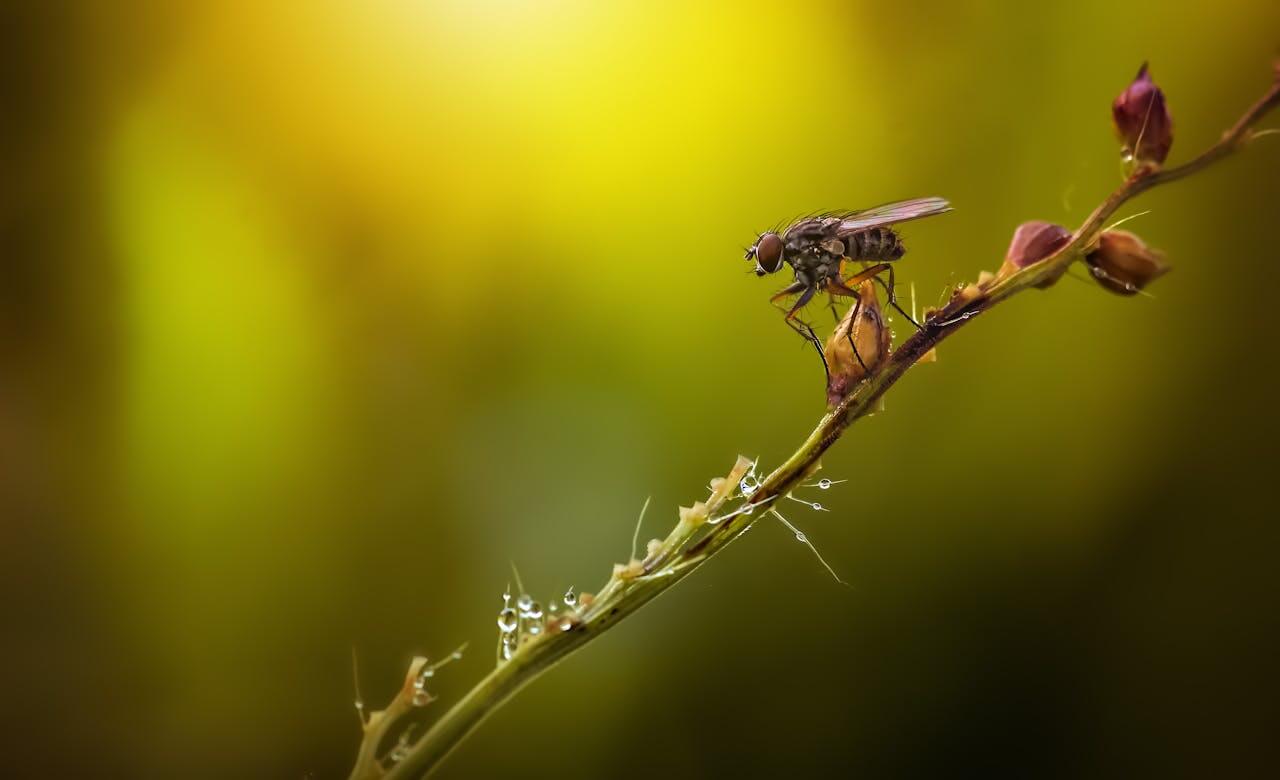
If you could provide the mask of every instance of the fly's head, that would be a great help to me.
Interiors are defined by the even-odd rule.
[[[746,252],[745,259],[756,263],[755,272],[757,276],[762,276],[776,272],[781,268],[783,260],[783,241],[775,232],[766,232],[760,236],[752,246]]]

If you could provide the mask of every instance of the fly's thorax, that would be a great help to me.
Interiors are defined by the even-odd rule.
[[[821,284],[827,279],[838,275],[842,257],[814,243],[809,243],[800,250],[788,253],[788,261],[795,271],[797,279],[809,284]]]

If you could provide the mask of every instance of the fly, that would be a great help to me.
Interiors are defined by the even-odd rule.
[[[776,307],[782,299],[799,294],[798,298],[787,312],[784,321],[822,354],[822,344],[809,324],[798,318],[799,311],[819,292],[827,292],[834,313],[836,297],[850,297],[860,304],[857,288],[862,282],[874,278],[884,286],[888,295],[888,303],[919,329],[919,324],[896,303],[893,262],[901,258],[906,250],[897,232],[890,225],[951,211],[950,204],[943,198],[928,197],[886,204],[860,211],[827,214],[799,219],[781,231],[762,233],[746,252],[745,258],[756,262],[755,272],[759,276],[775,273],[785,263],[793,269],[795,281],[770,299]],[[846,263],[862,265],[854,274],[845,277]],[[880,280],[880,274],[888,271],[888,284]],[[824,370],[830,371],[823,356]],[[855,346],[854,355],[861,361]]]

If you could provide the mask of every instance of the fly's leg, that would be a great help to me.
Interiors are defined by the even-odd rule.
[[[867,280],[876,278],[881,273],[887,270],[892,272],[892,266],[887,263],[881,263],[864,268],[844,280],[833,279],[832,283],[839,291],[841,287],[848,292],[842,291],[838,293],[847,295],[851,293],[856,297],[856,288]]]
[[[888,298],[888,304],[897,311],[918,330],[923,330],[923,327],[896,302],[896,285],[893,266],[889,264],[882,264],[887,266],[889,280],[887,284],[877,275],[875,278],[887,292]]]
[[[813,329],[808,323],[788,315],[784,320],[791,328],[807,341],[813,345],[823,365],[825,376],[829,384],[830,378],[830,370],[823,349],[822,344]]]
[[[862,303],[861,297],[857,291],[846,286],[837,279],[829,279],[828,288],[831,299],[831,308],[839,327],[840,318],[836,309],[834,299],[835,294],[854,298],[855,302],[850,317],[850,327],[846,332],[846,339],[865,375],[870,373],[854,342],[852,335]]]
[[[797,315],[801,308],[808,303],[816,292],[816,288],[797,281],[771,298],[770,302],[777,306],[777,300],[800,291],[801,296],[784,317],[784,322],[804,339],[812,344],[820,357],[824,368],[824,372],[829,382],[830,376],[829,367],[823,349],[821,341],[808,323],[798,319]]]
[[[888,304],[896,310],[914,326],[920,331],[924,328],[896,302],[896,283],[894,269],[891,263],[880,263],[864,269],[843,281],[844,286],[854,288],[869,279],[873,279],[877,282],[886,290],[888,297]],[[887,270],[890,279],[887,284],[879,275]]]

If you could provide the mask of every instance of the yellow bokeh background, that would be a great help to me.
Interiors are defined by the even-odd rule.
[[[1122,175],[1108,104],[1147,59],[1176,120],[1175,161],[1211,143],[1268,84],[1280,20],[1275,2],[734,3],[332,0],[308,3],[17,4],[5,11],[4,252],[0,318],[0,530],[4,537],[10,756],[15,776],[333,777],[348,771],[358,740],[350,652],[370,706],[388,699],[414,652],[437,656],[468,640],[468,656],[438,675],[442,708],[484,673],[511,561],[537,596],[596,588],[626,555],[638,507],[652,496],[645,537],[659,535],[740,452],[774,465],[801,441],[822,411],[821,367],[766,302],[784,279],[757,280],[740,257],[759,231],[801,212],[941,194],[956,212],[908,226],[899,284],[923,306],[999,262],[1015,225],[1034,218],[1076,225]],[[1280,147],[1268,137],[1239,157],[1133,204],[1131,228],[1168,254],[1176,269],[1145,297],[1118,299],[1081,277],[1015,299],[944,345],[937,364],[917,368],[825,459],[825,476],[850,481],[819,497],[832,512],[788,511],[852,587],[840,587],[783,528],[764,522],[722,558],[523,693],[458,750],[441,777],[561,777],[922,775],[1018,768],[1020,774],[1240,774],[1260,764],[1274,733],[1277,548],[1270,488],[1278,429],[1270,397],[1280,370],[1269,336]]]

